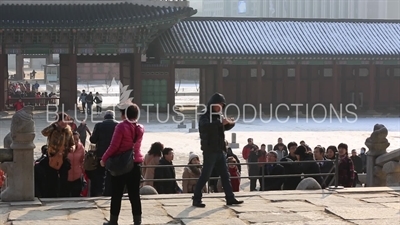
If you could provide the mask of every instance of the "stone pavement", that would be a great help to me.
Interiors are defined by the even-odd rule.
[[[369,225],[400,224],[400,187],[383,187],[379,188],[356,188],[331,191],[326,190],[306,191],[237,192],[237,198],[246,202],[242,205],[236,206],[226,206],[222,194],[206,194],[203,202],[207,204],[206,208],[195,208],[191,206],[191,199],[189,194],[171,195],[162,195],[142,196],[143,224],[211,224],[216,225],[263,224],[278,225],[282,224],[299,225],[333,225],[350,224]],[[0,203],[0,216],[1,224],[26,225],[30,224],[51,225],[63,224],[74,225],[101,225],[109,215],[110,199],[105,197],[97,198],[44,199],[32,202],[18,203]],[[129,201],[124,196],[119,224],[132,224],[132,219]]]

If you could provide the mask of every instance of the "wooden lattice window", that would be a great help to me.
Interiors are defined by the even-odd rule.
[[[54,43],[59,43],[60,41],[60,33],[56,32],[52,32],[51,35],[51,42]]]
[[[124,30],[120,29],[119,31],[118,29],[117,38],[117,39],[119,43],[123,43],[124,41]]]
[[[110,33],[107,31],[103,31],[101,34],[101,42],[104,43],[109,43],[110,41]]]
[[[13,41],[16,43],[23,43],[24,41],[24,33],[20,32],[15,32],[14,35]]]
[[[41,43],[42,41],[42,34],[38,32],[35,32],[33,35],[32,41],[34,42],[32,43]]]

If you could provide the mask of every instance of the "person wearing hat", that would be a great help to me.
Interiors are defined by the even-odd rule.
[[[224,131],[232,129],[236,123],[232,119],[226,118],[223,114],[223,110],[226,105],[225,97],[219,93],[215,93],[210,99],[204,112],[199,121],[199,129],[201,144],[201,149],[203,152],[203,158],[204,160],[202,172],[196,185],[192,201],[193,199],[192,205],[196,207],[205,207],[205,205],[202,201],[202,189],[209,179],[215,166],[220,175],[222,184],[225,194],[226,204],[231,205],[242,204],[244,201],[238,201],[233,193],[227,166],[225,154],[226,149],[225,142],[225,136]]]
[[[201,171],[201,167],[200,160],[198,155],[192,152],[190,152],[189,157],[188,167],[185,167],[182,176],[183,181],[182,182],[182,187],[183,193],[193,193],[197,182],[197,179],[200,177]],[[201,192],[205,193],[207,192],[207,188],[205,184]],[[191,178],[195,178],[196,180],[187,180]],[[191,165],[197,165],[195,166],[189,166]]]
[[[106,172],[105,168],[100,166],[100,160],[110,144],[116,125],[118,125],[118,121],[115,120],[115,115],[114,111],[108,110],[105,113],[103,121],[99,123],[95,124],[92,134],[89,139],[91,143],[96,145],[95,151],[98,163],[97,169],[90,171],[86,171],[87,175],[91,181],[90,192],[92,197],[103,196],[111,196],[110,187],[110,174]]]

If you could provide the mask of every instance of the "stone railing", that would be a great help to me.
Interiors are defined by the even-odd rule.
[[[35,126],[32,118],[33,116],[32,112],[33,108],[32,106],[27,106],[13,114],[10,132],[4,139],[4,149],[0,149],[0,169],[3,170],[6,176],[6,181],[2,188],[1,197],[1,201],[9,202],[20,201],[34,201],[34,152],[35,146],[33,142],[35,135]]]
[[[96,4],[117,3],[130,2],[142,5],[157,6],[164,7],[162,6],[169,7],[188,7],[189,5],[189,1],[185,0],[0,0],[0,5],[3,4]]]
[[[395,150],[388,153],[386,151],[390,144],[387,139],[388,131],[384,125],[380,124],[375,124],[373,132],[369,138],[367,138],[365,143],[369,150],[367,153],[367,178],[366,184],[368,187],[379,186],[400,186],[400,149]]]

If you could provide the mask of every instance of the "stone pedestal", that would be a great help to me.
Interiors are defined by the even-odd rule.
[[[178,124],[178,128],[180,129],[185,128],[187,127],[185,123],[184,125],[184,122],[180,122],[182,123]]]
[[[229,142],[229,147],[234,148],[239,148],[239,143],[236,143],[236,133],[232,133],[231,139],[232,139],[230,144]]]
[[[382,169],[382,171],[386,173],[386,186],[400,186],[400,162],[396,161],[391,161],[386,163],[385,163]]]
[[[12,139],[11,149],[13,149],[13,161],[0,164],[0,168],[5,172],[7,184],[4,190],[1,194],[1,200],[6,202],[23,201],[34,201],[34,153],[33,153],[35,146],[33,142],[35,137],[34,126],[34,122],[32,119],[32,106],[27,106],[13,115],[10,134]]]

